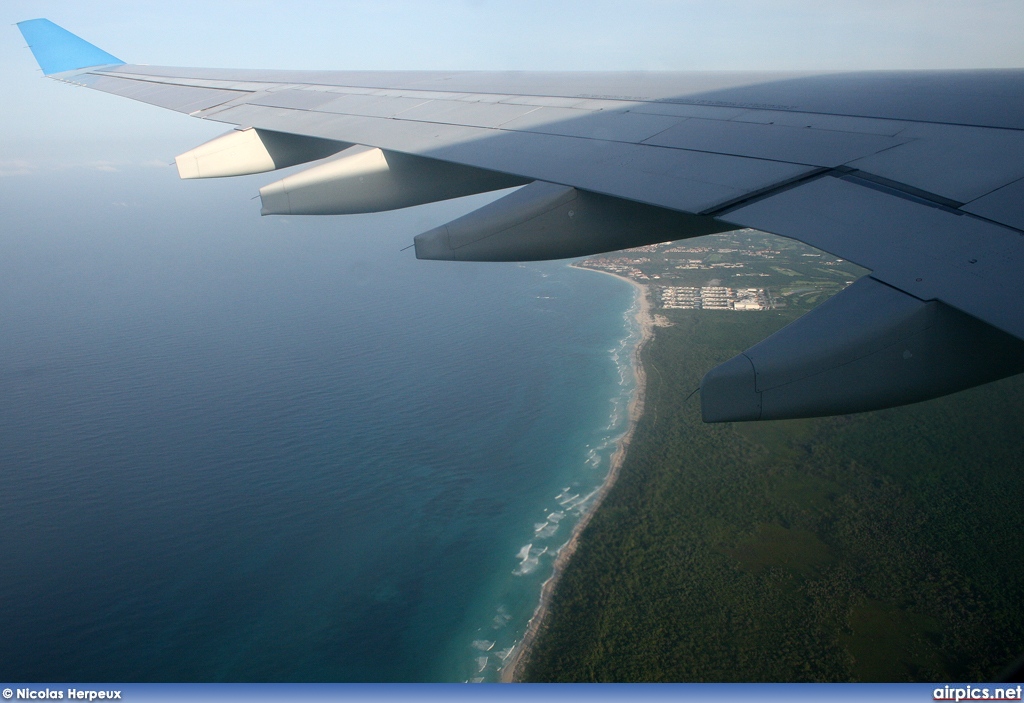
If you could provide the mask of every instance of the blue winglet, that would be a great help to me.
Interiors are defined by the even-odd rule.
[[[48,75],[100,65],[124,64],[125,62],[89,43],[46,19],[35,19],[17,23],[19,28],[44,74]]]

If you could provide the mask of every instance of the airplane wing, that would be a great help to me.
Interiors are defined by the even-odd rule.
[[[417,258],[448,260],[514,261],[572,257],[748,227],[793,238],[865,267],[872,273],[769,338],[708,373],[701,384],[702,410],[705,421],[776,419],[857,412],[925,400],[1024,371],[1024,70],[827,73],[730,73],[318,72],[173,68],[127,64],[42,18],[18,24],[46,76],[233,126],[234,130],[175,159],[182,179],[251,174],[315,161],[311,167],[261,188],[263,214],[338,214],[381,211],[515,186],[523,186],[477,211],[414,238]]]

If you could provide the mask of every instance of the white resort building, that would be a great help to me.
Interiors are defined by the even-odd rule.
[[[662,309],[706,309],[744,311],[770,309],[770,303],[765,290],[756,288],[741,288],[737,289],[721,286],[692,287],[684,286],[665,286],[658,290]]]

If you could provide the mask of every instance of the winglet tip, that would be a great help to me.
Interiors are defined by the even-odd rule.
[[[48,76],[53,74],[83,69],[95,66],[124,64],[125,62],[66,30],[46,18],[19,21],[17,25],[44,74]]]

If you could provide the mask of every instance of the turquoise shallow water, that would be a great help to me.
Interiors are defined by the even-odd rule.
[[[164,172],[59,176],[60,202],[34,202],[39,184],[28,176],[0,192],[0,203],[10,215],[0,242],[0,542],[0,677],[6,680],[213,681],[422,681],[494,678],[502,653],[521,635],[558,546],[564,542],[581,503],[603,479],[614,439],[622,430],[632,378],[627,363],[633,290],[624,283],[556,263],[501,265],[419,262],[403,251],[411,235],[447,218],[450,204],[374,218],[259,220],[244,188],[229,183],[185,190]]]

